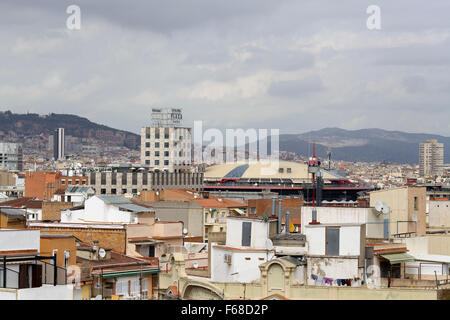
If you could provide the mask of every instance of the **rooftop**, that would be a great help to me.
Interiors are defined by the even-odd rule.
[[[23,197],[8,201],[6,201],[1,203],[1,206],[8,207],[22,208],[37,209],[41,209],[42,207],[42,200],[37,200],[31,197]]]

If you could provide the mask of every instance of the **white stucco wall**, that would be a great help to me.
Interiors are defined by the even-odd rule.
[[[429,214],[428,216],[429,226],[434,227],[450,227],[450,201],[429,201]]]
[[[342,226],[340,229],[340,238],[339,253],[340,255],[355,256],[360,254],[360,240],[361,242],[360,236],[361,226]]]
[[[18,293],[18,300],[73,300],[74,296],[74,292],[73,285],[59,285],[55,286],[51,285],[43,285],[42,287],[34,288],[21,289],[17,291]]]
[[[231,247],[242,248],[242,228],[243,222],[252,222],[251,233],[251,242],[250,247],[255,248],[266,249],[266,240],[268,239],[269,229],[269,223],[260,220],[252,219],[237,218],[227,217],[227,226],[226,245]]]
[[[361,230],[361,226],[357,225],[340,225],[339,238],[339,255],[352,256],[359,256],[360,252],[361,238],[360,234]],[[306,238],[308,245],[308,255],[326,255],[326,225],[316,225],[314,226],[306,226],[305,231]]]
[[[12,230],[2,229],[0,232],[0,251],[25,250],[35,250],[40,251],[40,230]]]
[[[384,234],[384,228],[383,221],[389,216],[385,215],[379,215],[374,208],[363,208],[341,207],[316,207],[317,211],[317,221],[324,224],[342,224],[346,223],[359,224],[367,224],[366,229],[366,238],[383,238]],[[301,232],[305,234],[305,228],[312,220],[312,207],[302,207],[301,216]]]
[[[306,227],[304,233],[306,237],[306,240],[308,244],[308,254],[313,255],[325,255],[325,228],[311,227]]]
[[[250,282],[254,280],[259,279],[260,275],[259,265],[269,260],[273,257],[273,252],[249,251],[237,251],[217,248],[213,245],[211,249],[211,281],[222,282]],[[231,266],[224,262],[224,254],[231,254],[232,258]],[[245,258],[251,258],[248,260]]]
[[[360,277],[358,269],[358,258],[307,258],[307,285],[316,285],[316,281],[311,278],[311,274],[319,275],[323,277],[326,277],[334,279],[351,279]],[[360,285],[360,281],[354,284],[356,285]],[[333,284],[334,287],[337,284]]]
[[[104,202],[96,196],[94,196],[85,201],[85,209],[75,210],[71,211],[67,210],[62,211],[61,218],[61,222],[80,223],[87,222],[110,223],[121,223],[125,224],[132,223],[137,223],[136,218],[136,213],[133,213],[125,211],[120,211],[118,207]]]

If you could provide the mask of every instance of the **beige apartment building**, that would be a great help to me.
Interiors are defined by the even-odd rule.
[[[190,168],[191,162],[191,128],[181,127],[143,127],[141,130],[141,163],[144,165],[161,171],[176,172],[182,171]]]
[[[429,177],[443,174],[444,154],[444,144],[439,142],[435,139],[429,139],[425,142],[419,144],[419,172],[420,176],[425,177]]]
[[[389,238],[426,235],[426,187],[414,187],[404,186],[406,187],[401,187],[370,192],[370,207],[375,207],[376,200],[378,200],[387,204],[389,208],[389,214],[383,214],[389,222]]]

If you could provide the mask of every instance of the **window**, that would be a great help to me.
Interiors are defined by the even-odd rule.
[[[414,197],[414,210],[418,210],[418,197]]]
[[[114,195],[117,193],[116,189],[111,189],[111,194],[115,194]]]
[[[164,160],[164,165],[169,165],[169,160]]]
[[[169,134],[165,134],[164,138],[167,139],[169,139]]]
[[[101,190],[101,194],[106,194],[106,189],[102,188]]]
[[[165,142],[164,144],[164,148],[169,148],[169,142]]]
[[[164,156],[167,157],[169,156],[169,151],[164,151]]]
[[[284,169],[283,168],[279,168],[279,173],[283,173],[284,171]]]
[[[155,148],[160,148],[160,143],[158,142],[155,143]]]
[[[291,173],[291,168],[287,168],[287,173]]]
[[[75,184],[78,185],[79,185],[79,181],[80,180],[76,179]]]
[[[128,293],[128,281],[121,280],[117,280],[116,285],[116,289],[115,291],[116,295],[122,295],[126,296]]]
[[[141,290],[142,288],[142,298],[144,299],[148,299],[148,280],[147,278],[143,278],[142,281]]]
[[[145,154],[145,156],[150,156],[150,151],[146,151]]]
[[[66,184],[66,180],[64,179],[61,180],[62,185],[65,185]]]
[[[130,292],[132,296],[138,295],[139,293],[139,279],[132,279],[134,280],[130,280]]]
[[[68,185],[72,185],[72,181],[70,180],[68,180]]]
[[[126,194],[127,193],[127,189],[122,189],[122,194]]]
[[[150,139],[150,134],[146,134],[146,139]]]
[[[137,189],[132,189],[132,193],[135,194],[137,194]]]
[[[146,142],[145,146],[147,147],[145,148],[149,148],[150,146],[150,142]]]
[[[155,160],[155,165],[159,165],[159,160]]]
[[[155,156],[158,157],[160,156],[160,152],[159,151],[155,151]]]
[[[155,139],[160,139],[160,137],[159,133],[155,133]]]
[[[150,160],[145,160],[145,164],[148,165],[150,165]]]
[[[86,180],[82,180],[81,183],[82,185],[86,185]]]
[[[256,207],[251,207],[250,210],[250,214],[256,214]]]

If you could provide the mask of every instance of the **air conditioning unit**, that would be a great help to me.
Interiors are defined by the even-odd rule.
[[[231,265],[232,261],[232,255],[230,254],[225,254],[224,257],[224,262],[230,265]]]

